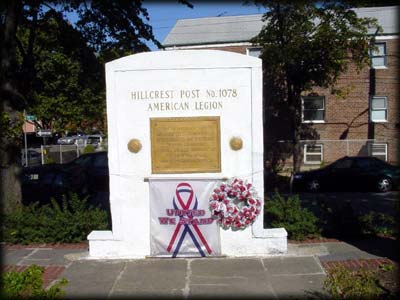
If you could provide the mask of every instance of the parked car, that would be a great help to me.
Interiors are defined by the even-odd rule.
[[[369,191],[386,192],[398,187],[400,180],[400,168],[391,165],[375,157],[344,157],[321,169],[303,172],[299,172],[292,175],[291,182],[292,191],[307,191],[311,192],[326,191]]]
[[[83,169],[86,176],[87,183],[89,192],[109,192],[109,181],[108,158],[108,153],[105,151],[98,152],[85,154],[65,165],[68,168],[74,168],[75,166],[79,166]]]
[[[81,132],[69,132],[64,136],[60,138],[57,140],[57,144],[66,145],[72,145],[76,143],[78,139],[79,140],[84,140],[85,138],[84,134]]]
[[[99,134],[93,134],[91,135],[87,135],[86,138],[86,143],[87,145],[90,144],[94,146],[95,147],[100,147],[103,141],[103,135]]]
[[[41,153],[35,150],[31,149],[27,149],[27,158],[28,160],[26,162],[26,154],[25,149],[22,149],[21,154],[21,165],[24,166],[31,166],[29,167],[37,166],[41,165]]]
[[[24,168],[22,175],[22,190],[23,204],[27,204],[38,201],[41,204],[49,203],[52,197],[58,200],[62,200],[62,195],[71,192],[76,193],[82,196],[88,195],[92,195],[97,192],[108,192],[109,188],[108,161],[107,152],[97,152],[83,155],[66,164],[48,164],[38,167]]]
[[[22,204],[28,204],[32,202],[38,202],[41,204],[45,204],[50,203],[50,199],[53,198],[60,202],[63,194],[68,194],[69,192],[76,193],[82,196],[87,194],[88,188],[83,170],[79,167],[64,169],[57,164],[48,164],[37,167],[32,167],[24,168],[22,172]]]

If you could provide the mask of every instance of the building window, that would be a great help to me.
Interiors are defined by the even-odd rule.
[[[261,54],[261,49],[260,47],[256,47],[254,48],[247,48],[247,55],[250,56],[256,57],[259,58]]]
[[[387,122],[388,120],[388,104],[387,97],[385,97],[375,96],[371,98],[370,118],[372,122]]]
[[[386,47],[386,43],[376,43],[372,46],[374,46],[374,48],[370,50],[371,65],[373,68],[386,67],[387,65]]]
[[[308,144],[305,144],[304,147],[304,163],[307,164],[318,164],[322,163],[323,159],[323,145],[321,144],[316,144],[312,145]]]
[[[304,97],[302,98],[303,106],[303,112],[302,116],[303,118],[303,122],[312,122],[316,123],[320,122],[324,122],[325,116],[325,97],[320,96],[316,97],[312,96],[307,96],[309,97]]]
[[[379,143],[371,143],[370,146],[370,156],[371,156],[387,161],[387,144],[385,143],[377,144]]]

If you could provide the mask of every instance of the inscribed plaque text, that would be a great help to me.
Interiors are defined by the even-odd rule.
[[[220,117],[183,117],[181,118],[150,118],[151,136],[152,174],[173,173],[192,173],[221,172],[220,147]]]

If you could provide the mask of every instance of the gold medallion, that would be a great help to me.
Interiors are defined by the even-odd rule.
[[[241,138],[239,137],[232,137],[230,141],[230,146],[232,150],[237,151],[241,149],[242,149],[243,145],[243,142]]]
[[[141,149],[142,147],[141,142],[137,139],[131,139],[128,143],[128,150],[133,153],[138,153]]]

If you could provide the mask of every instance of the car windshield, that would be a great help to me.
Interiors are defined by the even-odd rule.
[[[90,137],[87,139],[87,143],[98,143],[100,140],[100,138],[98,137]]]

